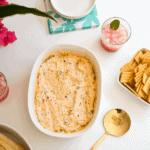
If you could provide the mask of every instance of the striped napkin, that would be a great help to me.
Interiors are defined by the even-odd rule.
[[[100,25],[99,20],[97,17],[98,14],[97,13],[96,5],[94,6],[92,10],[89,14],[82,18],[76,19],[68,19],[60,16],[59,14],[55,13],[54,9],[53,9],[50,1],[52,0],[44,0],[46,8],[47,13],[53,16],[57,21],[57,23],[54,22],[49,19],[48,20],[49,33],[51,34],[67,32],[71,31],[87,29],[98,27]]]

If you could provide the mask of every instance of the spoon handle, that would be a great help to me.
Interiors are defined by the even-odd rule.
[[[95,150],[97,147],[104,139],[108,134],[106,131],[105,133],[96,143],[91,149],[91,150]]]

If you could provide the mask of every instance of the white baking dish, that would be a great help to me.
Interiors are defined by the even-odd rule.
[[[0,123],[0,133],[4,134],[6,136],[12,140],[16,142],[25,148],[25,150],[32,150],[31,146],[29,144],[25,138],[16,130],[8,125]]]
[[[143,102],[148,105],[150,105],[150,103],[149,103],[143,99],[137,96],[132,92],[125,86],[121,83],[120,82],[120,75],[119,73],[117,80],[118,84],[123,88],[137,99]],[[147,50],[146,48],[143,48],[139,50],[142,51],[146,49]]]
[[[92,53],[88,50],[82,47],[73,45],[58,45],[48,48],[41,53],[36,60],[32,70],[30,79],[29,83],[28,96],[28,107],[30,116],[33,122],[38,129],[44,133],[51,136],[68,138],[78,136],[83,134],[88,130],[91,128],[95,121],[97,117],[99,110],[100,106],[101,88],[101,72],[99,64],[97,59],[94,55],[93,53]],[[91,61],[95,66],[95,70],[98,84],[97,91],[97,97],[95,111],[92,119],[85,129],[84,129],[81,131],[80,132],[67,134],[57,133],[44,129],[40,124],[37,119],[36,115],[34,111],[34,91],[36,79],[37,73],[38,70],[45,57],[48,54],[53,51],[58,51],[56,50],[61,50],[70,51],[77,54],[83,55],[89,57]]]

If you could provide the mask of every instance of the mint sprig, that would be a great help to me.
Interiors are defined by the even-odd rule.
[[[121,113],[122,110],[120,109],[116,109],[117,111],[117,113]]]
[[[117,30],[119,28],[120,22],[119,20],[115,20],[110,23],[110,28],[113,30]]]

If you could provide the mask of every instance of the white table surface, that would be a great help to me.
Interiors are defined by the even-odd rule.
[[[28,141],[34,150],[89,150],[92,146],[105,132],[103,124],[103,117],[110,109],[117,108],[124,109],[131,116],[131,127],[128,133],[120,137],[115,137],[108,135],[96,150],[150,150],[150,107],[135,98],[118,86],[117,81],[117,77],[119,73],[119,69],[136,53],[136,51],[144,47],[150,49],[150,21],[149,16],[150,12],[149,5],[149,0],[97,0],[97,8],[98,12],[101,25],[96,29],[91,29],[80,31],[50,35],[48,31],[47,20],[48,19],[32,15],[18,15],[4,19],[3,22],[10,31],[15,31],[18,40],[6,47],[0,47],[0,71],[6,75],[10,89],[9,97],[4,102],[0,103],[0,123],[8,124],[18,130]],[[47,48],[57,44],[74,44],[87,48],[95,54],[98,58],[102,73],[102,90],[101,103],[99,115],[97,120],[93,127],[85,134],[79,137],[68,139],[64,139],[51,137],[44,134],[35,127],[31,120],[28,112],[27,101],[28,84],[32,67],[38,55]],[[118,16],[123,18],[128,21],[132,29],[132,35],[130,39],[118,53],[109,53],[104,51],[100,46],[101,26],[105,20],[114,16]],[[43,0],[9,0],[8,2],[22,5],[30,7],[35,7],[45,12],[45,6]]]

